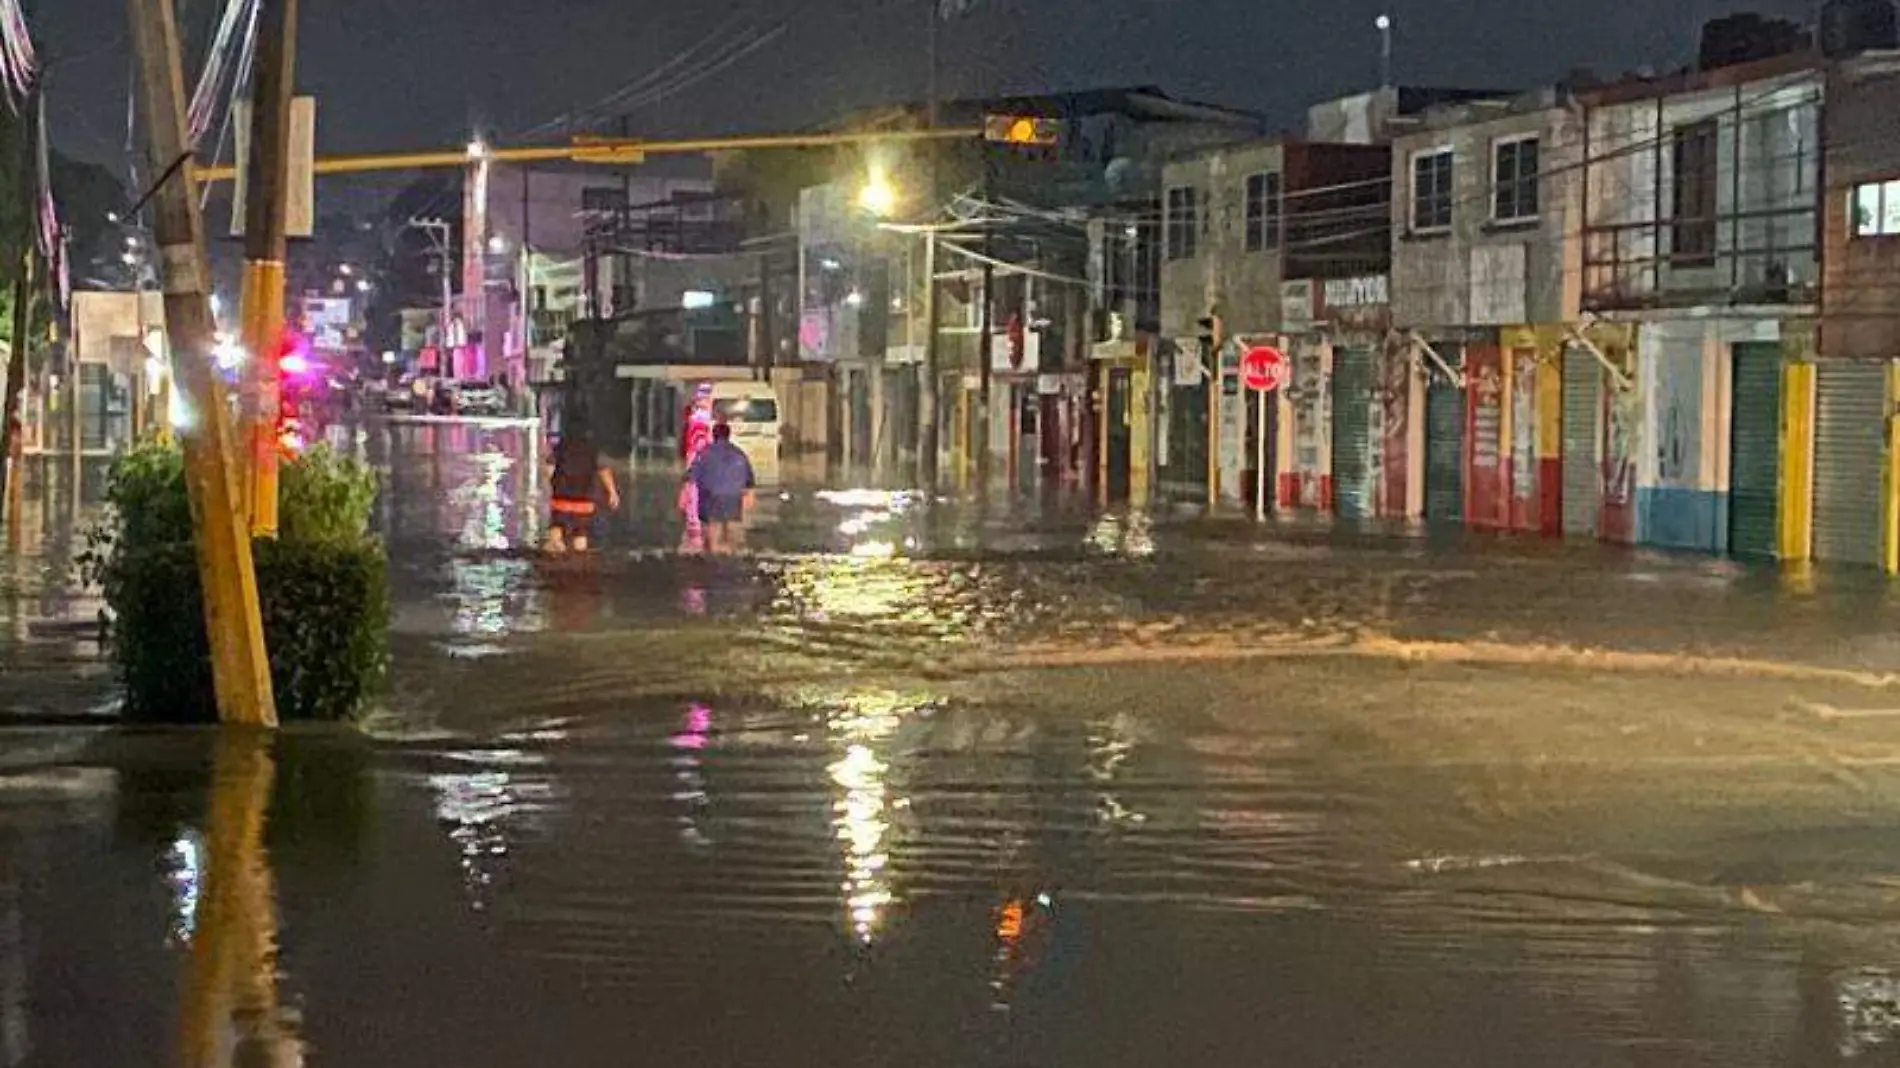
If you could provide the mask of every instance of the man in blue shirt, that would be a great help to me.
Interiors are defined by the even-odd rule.
[[[722,422],[713,426],[711,443],[689,467],[686,477],[698,490],[700,518],[706,529],[708,552],[727,553],[742,547],[744,513],[750,505],[756,483],[753,469],[746,454],[731,441],[731,426]]]

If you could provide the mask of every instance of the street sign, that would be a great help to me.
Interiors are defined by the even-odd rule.
[[[1258,392],[1272,392],[1285,385],[1290,375],[1289,365],[1283,353],[1275,347],[1260,344],[1247,350],[1242,357],[1242,378],[1248,389]]]
[[[286,231],[288,237],[310,238],[314,231],[314,141],[316,117],[316,98],[300,95],[292,99],[289,117],[289,176]],[[245,224],[251,114],[249,101],[237,100],[230,120],[235,132],[235,179],[231,213],[231,237],[243,237]]]

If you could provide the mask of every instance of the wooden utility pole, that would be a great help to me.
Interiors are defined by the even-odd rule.
[[[4,379],[0,384],[5,396],[0,402],[0,513],[12,519],[22,473],[16,470],[23,451],[19,433],[20,399],[25,387],[30,327],[31,289],[38,214],[35,119],[40,95],[37,85],[19,112],[16,130],[20,140],[18,157],[20,194],[23,219],[19,234],[19,255],[13,297],[10,350]]]
[[[257,57],[251,109],[245,209],[245,261],[241,295],[242,344],[249,354],[244,411],[247,421],[248,477],[243,487],[251,533],[274,537],[278,523],[278,421],[281,385],[277,359],[284,327],[290,162],[289,146],[298,0],[259,0]]]
[[[247,522],[240,511],[230,421],[222,389],[211,364],[216,332],[210,308],[203,228],[193,157],[187,134],[180,45],[173,0],[128,0],[131,38],[138,65],[136,92],[147,144],[147,172],[156,183],[150,194],[173,373],[188,405],[189,425],[180,429],[218,711],[221,722],[273,726],[277,725]]]

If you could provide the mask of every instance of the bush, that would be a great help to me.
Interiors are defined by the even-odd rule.
[[[376,479],[363,465],[319,447],[285,464],[281,474],[280,538],[253,543],[260,599],[278,713],[283,721],[349,719],[361,714],[386,673],[389,611],[384,550],[368,532]],[[209,654],[181,455],[174,447],[152,444],[134,449],[114,465],[106,492],[112,515],[87,556],[115,618],[111,655],[125,691],[126,717],[143,721],[204,722],[216,717]]]

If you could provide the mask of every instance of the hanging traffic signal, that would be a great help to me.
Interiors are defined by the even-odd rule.
[[[1057,120],[1027,115],[993,114],[985,117],[985,139],[990,142],[1021,146],[1050,146],[1059,143],[1060,125]]]

